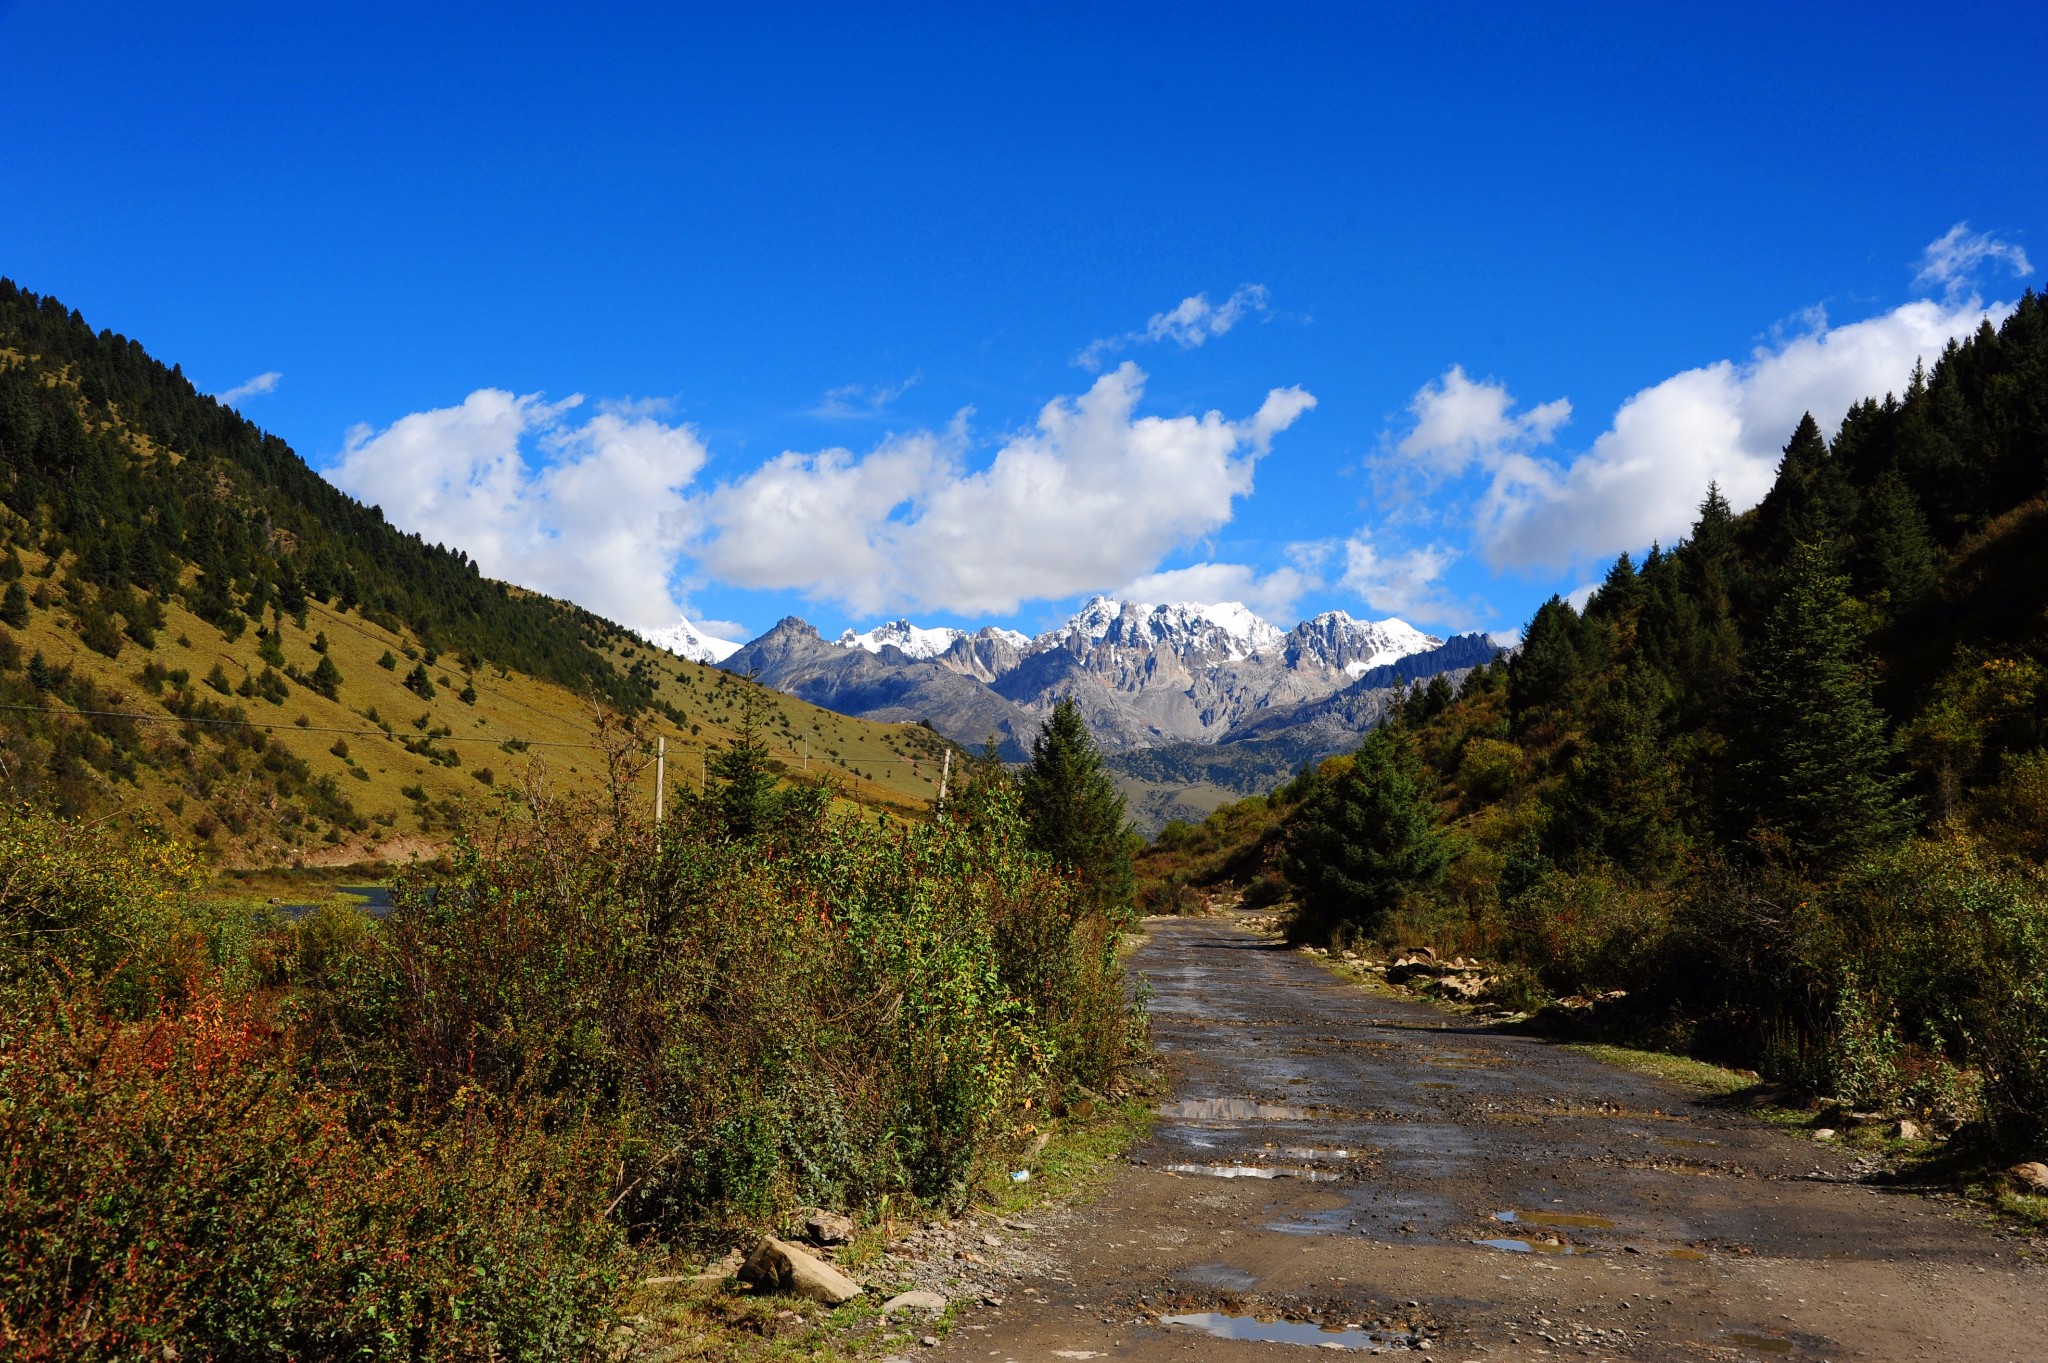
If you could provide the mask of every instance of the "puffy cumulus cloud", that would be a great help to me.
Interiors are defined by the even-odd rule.
[[[1561,461],[1540,453],[1562,418],[1560,401],[1518,413],[1504,385],[1472,382],[1456,369],[1418,393],[1412,408],[1416,426],[1396,446],[1400,455],[1450,474],[1476,467],[1486,480],[1474,506],[1475,537],[1482,556],[1493,568],[1562,568],[1686,534],[1709,483],[1716,482],[1738,511],[1755,504],[1771,486],[1785,441],[1805,411],[1831,431],[1855,401],[1903,388],[1916,360],[1936,358],[1949,341],[2005,314],[2010,305],[1984,305],[1974,297],[1960,301],[1918,300],[1868,320],[1831,327],[1819,312],[1808,314],[1808,329],[1757,348],[1744,360],[1726,360],[1677,374],[1631,396],[1585,452]]]
[[[2028,276],[2032,267],[2023,249],[1986,233],[1971,232],[1967,222],[1958,222],[1946,233],[1925,248],[1914,283],[1918,287],[1939,287],[1952,302],[1970,293],[1982,268],[1989,264],[2002,265],[2015,277]]]
[[[265,371],[216,395],[216,400],[225,405],[230,405],[248,398],[268,394],[276,389],[283,376],[280,371]]]
[[[1557,428],[1571,417],[1570,401],[1561,398],[1518,413],[1511,412],[1515,402],[1503,384],[1474,381],[1456,364],[1437,381],[1424,386],[1409,403],[1412,427],[1396,446],[1402,455],[1422,462],[1444,477],[1462,474],[1476,462],[1492,467],[1507,453],[1550,442]]]
[[[576,602],[623,624],[642,629],[669,625],[683,610],[668,587],[673,567],[694,523],[685,489],[705,464],[706,451],[693,429],[663,422],[659,404],[606,405],[579,422],[580,395],[554,403],[497,389],[481,389],[456,406],[410,414],[379,430],[361,424],[348,431],[339,460],[326,475],[337,487],[382,508],[390,522],[430,540],[464,548],[486,574]]]
[[[1245,564],[1205,562],[1141,576],[1114,594],[1121,600],[1148,602],[1191,602],[1214,603],[1234,601],[1244,604],[1260,616],[1285,628],[1293,623],[1296,604],[1305,593],[1323,585],[1319,577],[1296,566],[1283,566],[1263,574]]]
[[[1171,418],[1137,416],[1145,375],[1127,362],[1075,398],[1057,398],[1042,409],[1035,425],[1006,439],[983,470],[966,466],[969,438],[962,420],[945,432],[891,438],[863,456],[838,448],[812,454],[786,453],[705,497],[700,564],[721,581],[744,587],[798,590],[836,600],[861,613],[912,607],[1007,614],[1027,599],[1064,597],[1129,582],[1154,567],[1168,551],[1229,521],[1235,499],[1251,491],[1255,462],[1316,399],[1299,388],[1274,389],[1254,415],[1234,422],[1217,413]]]
[[[1369,534],[1363,531],[1348,538],[1343,546],[1344,570],[1338,586],[1356,595],[1371,611],[1434,620],[1454,614],[1454,609],[1443,591],[1442,577],[1459,555],[1447,547],[1436,545],[1384,553],[1373,542]]]
[[[1269,312],[1269,292],[1264,285],[1250,284],[1239,287],[1220,305],[1212,304],[1205,293],[1184,298],[1174,309],[1152,315],[1145,327],[1116,336],[1093,340],[1076,358],[1075,363],[1093,372],[1101,367],[1107,356],[1136,344],[1171,341],[1184,349],[1198,348],[1208,340],[1228,333],[1249,314]]]

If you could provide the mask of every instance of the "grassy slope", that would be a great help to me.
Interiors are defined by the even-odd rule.
[[[253,787],[220,790],[212,801],[199,799],[173,759],[140,765],[134,789],[110,781],[106,793],[128,819],[193,838],[211,810],[241,797],[257,804],[256,818],[239,838],[223,827],[211,840],[234,865],[332,864],[400,859],[446,842],[446,818],[421,815],[436,802],[474,809],[497,798],[479,776],[488,769],[498,790],[515,788],[542,769],[551,788],[596,792],[603,784],[603,755],[593,746],[594,720],[589,701],[556,684],[486,665],[467,678],[452,656],[443,655],[429,672],[448,681],[429,702],[402,686],[416,640],[312,601],[303,631],[284,621],[281,645],[287,660],[309,674],[318,660],[312,637],[322,631],[344,680],[334,701],[295,685],[282,703],[217,695],[199,682],[217,662],[232,682],[263,669],[253,628],[232,642],[172,599],[153,651],[128,643],[113,660],[84,647],[62,607],[33,609],[28,625],[12,632],[25,658],[35,652],[120,694],[117,710],[171,718],[164,700],[140,683],[145,662],[188,672],[200,696],[241,706],[252,722],[275,725],[269,738],[307,763],[315,775],[336,775],[347,798],[372,824],[333,843],[319,833],[264,818],[266,797]],[[804,772],[807,737],[810,773],[835,779],[848,801],[911,816],[928,807],[937,787],[943,741],[921,727],[857,721],[769,692],[769,734],[776,758],[792,775]],[[681,726],[651,711],[644,719],[648,733],[667,736],[671,783],[696,785],[706,753],[730,740],[741,682],[714,669],[628,643],[609,647],[621,663],[652,656],[661,697],[686,716]],[[407,751],[401,740],[419,737],[423,726],[453,731],[434,746],[460,755],[459,768]],[[143,725],[144,745],[161,752],[180,743],[180,724]],[[457,698],[465,680],[473,682],[478,698],[473,706]],[[654,774],[647,770],[637,781],[651,806]],[[45,560],[24,552],[32,584]],[[399,661],[391,671],[377,665],[387,650]],[[534,745],[522,752],[501,747],[510,739]],[[371,713],[390,726],[394,737],[377,732]],[[402,793],[408,786],[425,793],[424,803]],[[332,752],[338,738],[348,745],[346,758]]]

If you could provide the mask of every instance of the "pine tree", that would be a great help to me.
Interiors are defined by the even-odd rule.
[[[435,686],[426,669],[426,665],[422,662],[417,664],[402,682],[405,687],[426,700],[432,700],[435,695]]]
[[[1571,758],[1546,831],[1546,850],[1564,864],[1575,864],[1590,855],[1643,875],[1666,867],[1677,842],[1678,778],[1662,726],[1669,699],[1664,678],[1639,660],[1611,680],[1590,708],[1590,724],[1578,753]]]
[[[728,835],[747,840],[767,831],[779,809],[776,777],[771,767],[769,748],[763,734],[763,715],[768,705],[758,686],[746,684],[739,694],[737,725],[733,739],[707,761],[708,772],[718,783],[715,799]]]
[[[1289,931],[1299,939],[1328,938],[1346,926],[1371,935],[1417,889],[1437,882],[1452,857],[1453,847],[1435,828],[1436,810],[1415,784],[1402,736],[1383,726],[1369,733],[1345,771],[1319,785],[1306,801],[1281,859],[1281,871],[1296,891],[1297,907]]]
[[[1563,703],[1586,668],[1584,622],[1567,602],[1555,595],[1539,607],[1528,628],[1523,647],[1510,666],[1510,701],[1516,713]]]
[[[1100,912],[1120,915],[1130,911],[1134,888],[1125,801],[1104,770],[1102,760],[1076,704],[1071,697],[1060,699],[1032,746],[1030,762],[1018,781],[1030,844],[1079,877],[1090,903]]]
[[[0,620],[15,628],[25,627],[29,618],[29,603],[27,593],[19,580],[10,580],[4,592],[0,592]]]
[[[1864,499],[1856,543],[1858,577],[1868,593],[1883,600],[1894,617],[1909,612],[1932,596],[1937,576],[1937,554],[1917,500],[1897,471],[1887,470],[1876,479]]]
[[[1680,684],[1681,713],[1690,723],[1717,719],[1728,702],[1740,673],[1741,635],[1735,621],[1736,599],[1743,585],[1733,512],[1717,483],[1710,483],[1691,536],[1676,553],[1688,590],[1688,602],[1680,607],[1674,625],[1673,674]]]
[[[307,681],[308,688],[329,699],[334,699],[343,680],[342,675],[330,656],[323,652],[317,665]]]
[[[1739,768],[1743,797],[1752,804],[1756,825],[1783,838],[1793,855],[1815,869],[1836,869],[1864,848],[1898,833],[1910,819],[1897,776],[1887,772],[1895,751],[1884,717],[1876,705],[1846,579],[1833,571],[1825,549],[1801,544],[1794,553],[1745,688],[1745,759]]]
[[[1607,573],[1600,588],[1589,600],[1585,614],[1588,619],[1622,620],[1632,615],[1640,607],[1643,591],[1637,571],[1629,555],[1625,551],[1616,560]]]

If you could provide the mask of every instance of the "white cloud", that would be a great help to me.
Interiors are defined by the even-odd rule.
[[[1206,562],[1152,573],[1139,577],[1114,594],[1121,600],[1148,602],[1240,602],[1264,618],[1285,628],[1294,622],[1296,604],[1303,594],[1322,585],[1318,578],[1294,566],[1283,566],[1264,574],[1245,564]]]
[[[279,371],[266,371],[214,396],[224,405],[230,405],[248,398],[267,394],[275,390],[282,377]]]
[[[1249,314],[1269,311],[1269,292],[1264,285],[1252,284],[1239,287],[1220,305],[1212,304],[1205,293],[1187,297],[1172,309],[1153,315],[1142,329],[1092,341],[1075,359],[1076,364],[1093,372],[1100,369],[1107,356],[1137,344],[1170,340],[1184,349],[1198,348],[1210,338],[1225,335]]]
[[[1773,482],[1783,445],[1805,411],[1832,432],[1853,402],[1903,388],[1916,359],[1937,357],[1949,341],[2005,314],[2010,305],[1985,305],[1973,297],[1957,302],[1916,301],[1864,321],[1829,328],[1822,313],[1810,314],[1811,329],[1756,348],[1746,360],[1725,360],[1675,375],[1628,398],[1588,450],[1563,462],[1538,455],[1562,417],[1562,400],[1518,414],[1504,385],[1469,381],[1458,368],[1416,394],[1414,428],[1396,447],[1402,455],[1446,476],[1477,466],[1488,480],[1474,507],[1475,537],[1483,557],[1492,567],[1563,567],[1682,537],[1689,529],[1709,482],[1717,482],[1738,512],[1757,503]]]
[[[1597,581],[1583,584],[1565,595],[1564,599],[1575,611],[1583,613],[1592,596],[1601,588],[1602,583]]]
[[[1458,554],[1439,544],[1384,555],[1373,543],[1368,533],[1362,530],[1344,542],[1345,569],[1338,585],[1360,597],[1371,611],[1431,619],[1445,617],[1451,610],[1439,582]]]
[[[1444,477],[1462,474],[1476,461],[1491,469],[1507,453],[1547,443],[1571,414],[1571,403],[1561,398],[1513,415],[1513,399],[1501,383],[1474,381],[1456,364],[1439,380],[1420,389],[1409,405],[1414,425],[1396,447],[1403,456],[1424,462]]]
[[[684,611],[668,586],[676,559],[694,525],[684,490],[706,462],[706,449],[690,427],[663,423],[658,404],[607,405],[579,424],[570,419],[583,400],[577,395],[556,403],[495,389],[481,389],[457,406],[407,415],[379,432],[363,424],[348,431],[339,462],[326,475],[337,487],[382,508],[393,525],[468,552],[486,574],[577,602],[625,625],[643,629],[666,626]]]
[[[706,497],[702,567],[721,580],[744,587],[797,590],[842,602],[859,613],[918,607],[970,613],[1014,611],[1023,600],[1065,597],[1127,583],[1152,569],[1167,552],[1230,521],[1234,499],[1251,491],[1254,466],[1276,436],[1316,402],[1300,388],[1273,389],[1254,416],[1234,422],[1217,413],[1169,418],[1136,416],[1146,376],[1127,362],[1079,396],[1048,402],[1032,428],[1006,438],[985,470],[967,468],[968,435],[962,419],[946,432],[892,437],[864,456],[839,448],[811,454],[788,452]]]
[[[819,404],[809,412],[811,416],[828,419],[864,419],[878,416],[923,379],[921,373],[915,373],[898,384],[867,387],[859,385],[845,385],[828,390]]]
[[[1926,247],[1914,283],[1916,287],[1940,287],[1952,303],[1973,292],[1976,277],[1981,267],[1991,263],[2002,264],[2014,277],[2025,277],[2032,268],[2022,248],[1984,233],[1971,232],[1966,222],[1958,222],[1949,231]]]

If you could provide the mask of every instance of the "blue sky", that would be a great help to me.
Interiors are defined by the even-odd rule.
[[[1751,499],[1801,409],[1833,421],[1852,396],[1901,386],[1913,358],[2014,300],[2048,262],[2047,89],[2029,68],[2048,30],[2036,7],[1370,9],[1361,6],[863,7],[353,7],[68,5],[0,2],[0,271],[144,342],[354,491],[496,571],[648,628],[681,611],[749,634],[794,611],[829,631],[890,617],[1045,628],[1093,590],[1250,602],[1281,624],[1328,607],[1448,629],[1516,627],[1544,596],[1589,582],[1614,553],[1678,534],[1710,475]]]

